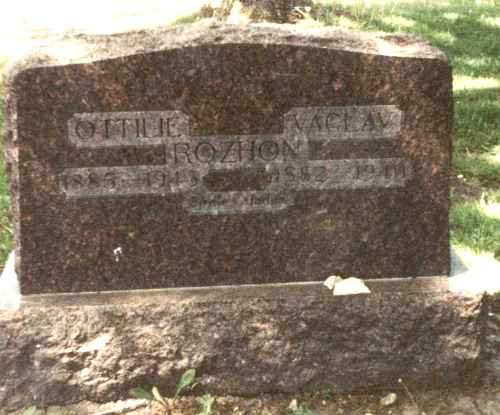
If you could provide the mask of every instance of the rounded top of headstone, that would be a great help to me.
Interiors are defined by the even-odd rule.
[[[35,52],[16,60],[7,71],[7,77],[11,78],[26,69],[40,67],[84,63],[166,50],[200,46],[237,44],[256,45],[289,45],[338,50],[367,54],[411,58],[447,60],[443,52],[415,36],[407,34],[383,33],[354,31],[333,27],[309,28],[291,24],[257,23],[240,26],[217,23],[211,19],[195,23],[171,27],[151,29],[108,35],[96,35],[68,33],[62,35],[46,46],[38,46]]]

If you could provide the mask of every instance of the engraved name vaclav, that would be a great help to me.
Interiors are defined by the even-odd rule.
[[[194,214],[224,214],[281,210],[294,204],[294,192],[309,190],[388,188],[403,187],[414,174],[410,161],[402,158],[353,158],[329,160],[311,160],[311,145],[315,142],[350,142],[376,140],[396,140],[401,129],[402,113],[396,106],[388,105],[369,106],[321,107],[295,108],[283,115],[283,134],[270,135],[191,136],[189,116],[179,111],[160,111],[75,114],[68,122],[68,139],[75,147],[91,149],[136,146],[164,146],[166,164],[133,166],[65,168],[60,175],[60,185],[67,197],[75,198],[120,196],[148,194],[158,195],[183,194],[183,208]],[[217,189],[210,185],[210,179],[220,175],[229,177],[243,174],[259,178],[259,189],[242,190],[229,188]]]

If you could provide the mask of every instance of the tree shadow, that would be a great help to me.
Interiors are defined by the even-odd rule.
[[[472,71],[476,72],[476,76],[498,76],[500,69],[500,29],[493,22],[500,17],[500,8],[490,5],[482,5],[478,6],[473,2],[457,2],[453,3],[437,5],[417,3],[394,7],[387,6],[383,8],[377,7],[358,9],[354,11],[352,7],[335,4],[324,4],[318,18],[326,24],[335,24],[335,17],[341,16],[356,22],[361,29],[395,32],[405,31],[419,35],[429,41],[448,55],[457,73],[469,75]],[[473,63],[475,58],[479,58],[487,63]],[[486,18],[492,18],[492,24],[487,23]],[[401,20],[407,24],[401,25]]]

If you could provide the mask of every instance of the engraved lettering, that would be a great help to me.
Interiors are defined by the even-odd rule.
[[[113,189],[116,187],[117,183],[117,177],[115,173],[113,172],[106,172],[104,176],[104,185],[109,189]]]
[[[399,177],[406,178],[406,171],[405,164],[403,163],[398,163],[396,164],[386,165],[384,171],[385,177],[388,178]]]
[[[116,120],[112,120],[116,122],[121,122],[121,138],[125,138],[126,136],[127,129],[126,128],[126,122],[129,120],[125,119],[120,119]]]
[[[296,114],[291,114],[287,116],[287,120],[292,122],[294,124],[294,128],[295,128],[300,131],[304,130],[303,129],[303,125],[302,127],[299,122],[298,117]]]
[[[351,115],[348,111],[344,112],[344,131],[346,132],[350,131],[350,129]]]
[[[364,130],[365,130],[367,126],[370,131],[371,131],[375,129],[376,127],[375,121],[373,117],[372,112],[370,111],[367,116],[365,121],[361,129]]]
[[[294,149],[286,140],[284,141],[283,142],[283,156],[285,160],[288,160],[290,155],[292,155],[292,158],[297,159],[299,156],[298,151],[299,153],[299,148],[301,144],[301,142],[297,142],[297,148]]]
[[[235,158],[231,160],[231,159],[227,160],[229,153],[230,155],[235,144],[240,144],[240,142],[232,141],[228,141],[230,142],[225,142],[226,148],[224,149],[223,156],[221,160],[222,163],[237,163],[235,162],[241,161],[241,152],[240,155],[240,160],[238,160]],[[236,154],[233,155],[236,156]]]
[[[325,166],[316,166],[318,167],[314,167],[314,178],[316,181],[321,183],[326,181],[327,179],[327,170]]]
[[[82,140],[87,140],[93,138],[96,128],[94,124],[90,121],[86,121],[85,120],[81,121],[76,122],[75,130],[77,137]]]
[[[261,159],[267,161],[271,161],[276,159],[279,153],[279,147],[277,143],[272,141],[264,141],[264,142],[260,144],[258,151]]]
[[[78,174],[74,174],[76,175],[71,176],[71,182],[70,180],[71,186],[79,187],[83,187],[84,184],[84,180],[82,176]]]
[[[170,137],[178,137],[182,134],[179,133],[175,134],[173,134],[172,129],[177,126],[175,126],[174,121],[172,118],[167,118],[166,121],[167,125],[166,130],[167,128],[167,136]]]
[[[322,121],[323,121],[319,114],[316,114],[312,119],[311,124],[309,127],[309,129],[316,129],[320,131],[322,130]]]
[[[160,188],[165,186],[166,182],[166,175],[164,171],[163,171],[154,170],[147,173],[147,182],[148,186]]]
[[[106,119],[104,120],[105,134],[105,138],[108,139],[110,138],[109,125],[109,124],[111,120],[110,119]]]
[[[96,174],[90,173],[88,175],[88,185],[90,186],[94,186],[98,187],[100,185],[99,180],[99,179]]]
[[[191,164],[192,162],[190,156],[190,147],[188,143],[174,143],[174,160],[175,164],[176,164],[180,162],[180,160],[178,156],[182,154],[185,156],[185,160],[189,163]]]
[[[306,180],[306,181],[310,179],[309,168],[306,166],[305,166],[301,168],[301,174],[302,180]]]
[[[200,162],[204,163],[208,163],[213,162],[216,154],[216,150],[215,147],[211,144],[207,142],[202,142],[197,145],[194,152],[196,159]]]
[[[178,138],[189,133],[189,120],[186,115],[178,111],[152,111],[150,112],[117,112],[92,114],[88,113],[76,114],[68,121],[69,140],[76,146],[89,148],[98,147],[152,145],[165,144],[169,137]]]
[[[286,166],[284,172],[285,170],[285,173],[288,177],[289,178],[293,180],[294,178],[295,180],[295,168],[292,166]]]
[[[388,115],[389,119],[386,123],[383,118],[381,113],[380,112],[376,112],[379,123],[382,129],[386,128],[388,125],[389,127],[391,115],[390,114]]]
[[[197,187],[200,182],[200,179],[195,171],[190,171],[190,181],[189,185],[194,188]]]
[[[245,142],[243,142],[239,141],[238,143],[239,161],[245,160],[244,159],[244,153],[249,154],[248,158],[246,160],[250,161],[254,161],[255,157],[255,141],[249,141],[245,147]]]
[[[302,108],[294,108],[286,115],[285,132],[294,136],[305,137],[309,139],[330,141],[335,140],[371,140],[392,139],[400,132],[401,126],[402,113],[395,105],[376,105],[370,106],[326,107]],[[299,130],[296,125],[306,126],[303,130]]]
[[[185,209],[192,214],[228,214],[254,212],[273,212],[294,205],[294,193],[311,190],[324,191],[339,189],[401,188],[407,185],[414,175],[413,165],[405,158],[383,158],[376,145],[373,158],[324,159],[324,148],[334,157],[327,142],[341,140],[348,146],[358,140],[398,140],[403,114],[395,105],[293,108],[284,116],[283,132],[273,134],[246,134],[227,136],[190,136],[189,117],[179,111],[121,112],[93,114],[76,114],[68,120],[68,139],[77,148],[121,147],[126,146],[163,146],[166,162],[160,165],[138,165],[109,167],[65,168],[59,175],[59,187],[66,197],[98,197],[154,194],[164,197],[179,193]],[[216,171],[224,185],[215,191],[207,177]]]
[[[375,167],[371,164],[357,164],[355,167],[355,172],[354,179],[359,180],[368,176],[371,176],[375,174]]]
[[[338,129],[340,125],[336,124],[341,120],[341,115],[335,112],[330,112],[326,117],[326,128],[327,130]]]
[[[135,120],[136,126],[136,138],[159,138],[163,137],[163,126],[164,122],[163,118],[158,118],[156,128],[153,124],[154,120],[149,120],[145,118]]]

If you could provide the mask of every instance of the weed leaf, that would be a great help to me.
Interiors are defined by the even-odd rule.
[[[195,369],[189,369],[184,372],[177,386],[177,389],[175,394],[175,398],[177,398],[181,391],[192,384],[193,383],[195,379],[196,373]]]
[[[144,399],[149,401],[153,401],[155,399],[154,395],[150,392],[140,387],[130,389],[129,394],[133,397],[139,399]]]

